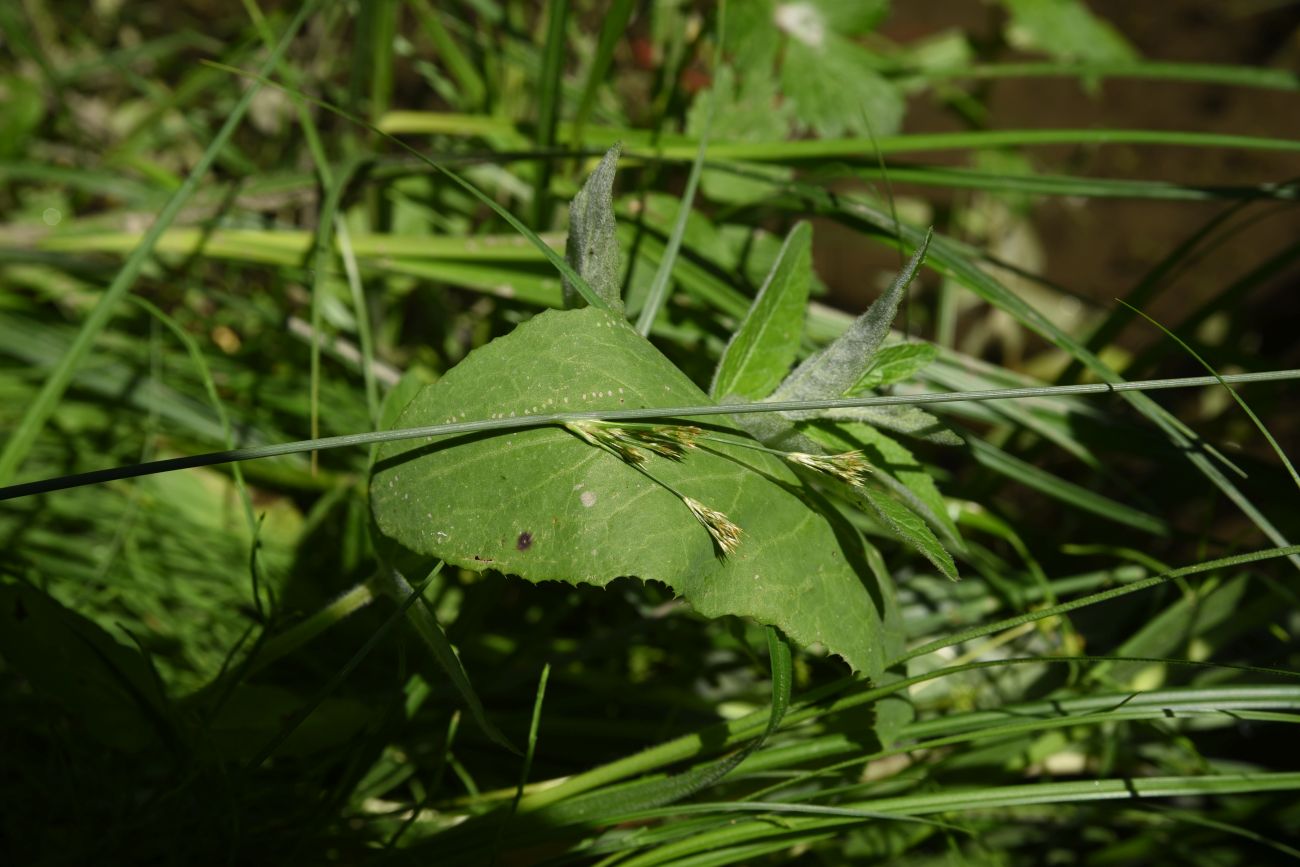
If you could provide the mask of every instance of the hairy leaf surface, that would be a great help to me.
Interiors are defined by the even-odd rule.
[[[909,342],[883,347],[877,352],[870,366],[847,392],[851,397],[866,393],[873,389],[901,382],[909,379],[937,358],[938,350],[933,344],[918,342]]]
[[[574,198],[570,206],[569,236],[566,245],[566,259],[573,268],[612,309],[622,311],[621,287],[622,256],[616,235],[616,224],[612,201],[612,186],[622,145],[617,144],[610,148]],[[576,306],[582,297],[566,278],[563,283],[566,306]]]
[[[928,248],[928,238],[916,250],[908,263],[882,295],[839,337],[827,347],[809,358],[796,368],[772,395],[773,400],[813,399],[839,397],[847,393],[870,367],[896,316],[900,302],[919,269]],[[820,410],[801,413],[788,413],[790,418],[808,418],[818,416]]]

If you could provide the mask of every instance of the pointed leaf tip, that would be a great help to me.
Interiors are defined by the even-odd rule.
[[[570,265],[598,296],[617,312],[622,312],[621,288],[622,276],[622,257],[616,236],[616,223],[613,209],[612,189],[621,147],[620,141],[609,149],[571,202],[569,234],[566,246],[566,258]],[[569,278],[563,280],[564,301],[567,307],[581,306],[581,293]]]
[[[793,371],[771,397],[776,400],[826,399],[839,397],[849,392],[871,365],[897,314],[897,310],[907,288],[915,277],[927,252],[932,232],[928,232],[909,261],[890,286],[848,330],[822,351],[813,355]],[[812,418],[816,413],[792,414],[792,418]]]

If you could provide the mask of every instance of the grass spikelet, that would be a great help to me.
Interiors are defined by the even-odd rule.
[[[731,555],[738,549],[743,531],[723,513],[713,509],[688,496],[682,496],[682,500],[696,518],[708,531],[725,554]]]
[[[817,455],[799,452],[792,452],[785,455],[786,460],[793,464],[835,477],[854,486],[863,486],[873,469],[861,451],[852,451],[834,455]]]

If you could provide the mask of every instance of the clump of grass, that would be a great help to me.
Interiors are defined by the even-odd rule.
[[[925,861],[954,850],[964,859],[1260,863],[1299,854],[1288,729],[1297,700],[1294,491],[1276,464],[1290,431],[1283,354],[1273,353],[1266,291],[1295,267],[1297,244],[1263,251],[1250,229],[1283,212],[1295,185],[1206,178],[1097,178],[1048,165],[1043,145],[1198,148],[1204,154],[1296,151],[1284,128],[1271,138],[1201,130],[1018,130],[989,125],[940,134],[827,130],[812,96],[860,98],[878,113],[902,87],[967,120],[988,110],[962,80],[1052,76],[1295,89],[1284,70],[1160,62],[1134,57],[1080,4],[1091,56],[1047,38],[1015,3],[1017,36],[1060,54],[1032,64],[1000,64],[959,33],[940,67],[920,44],[887,47],[864,18],[833,18],[822,32],[834,88],[796,77],[806,27],[732,19],[726,35],[703,5],[612,3],[607,14],[420,1],[228,14],[196,31],[183,7],[88,12],[60,1],[0,14],[0,29],[17,62],[1,76],[0,199],[0,357],[0,527],[0,841],[17,862],[358,861],[378,855],[460,865],[553,858],[606,864]],[[880,594],[881,646],[873,678],[739,618],[697,616],[661,585],[618,578],[599,588],[431,564],[372,533],[363,446],[394,438],[509,436],[554,424],[664,483],[730,564],[790,542],[749,533],[700,490],[671,483],[703,454],[758,448],[802,471],[796,493]],[[594,158],[619,139],[626,159],[612,199],[629,320],[701,387],[723,353],[754,359],[732,383],[751,400],[846,330],[870,298],[831,308],[812,269],[845,250],[800,254],[785,230],[814,215],[852,235],[851,246],[924,247],[927,232],[867,186],[882,178],[943,197],[926,260],[945,283],[922,276],[901,331],[882,335],[869,393],[762,407],[739,436],[679,419],[738,418],[744,401],[512,419],[462,418],[418,432],[391,430],[420,387],[562,297],[561,214]],[[1031,274],[1010,288],[996,253],[962,241],[992,213],[1031,233],[1033,196],[1207,202],[1220,208],[1124,296],[1147,310],[1196,262],[1232,254],[1259,264],[1190,312],[1171,304],[1158,318],[1184,343],[1137,347],[1124,314]],[[1250,383],[1250,419],[1184,392],[1147,396],[1184,373],[1184,346],[1211,369],[1197,384]],[[964,581],[951,583],[883,515],[893,515],[958,552]],[[968,445],[944,448],[907,429],[901,414],[924,406]],[[966,333],[1001,334],[1006,352],[972,355]],[[577,272],[564,274],[591,306],[607,302]],[[973,155],[966,166],[927,164],[936,149]],[[1068,326],[1055,314],[1069,301],[1084,312]],[[863,413],[810,420],[811,408]],[[895,508],[865,510],[867,491]]]

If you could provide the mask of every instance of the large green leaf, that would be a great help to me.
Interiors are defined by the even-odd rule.
[[[603,585],[622,575],[666,583],[705,616],[740,615],[777,627],[801,645],[818,642],[859,670],[876,675],[881,667],[879,588],[865,564],[862,539],[818,500],[780,460],[770,454],[712,442],[676,461],[651,455],[642,471],[555,425],[490,436],[467,436],[396,443],[381,448],[371,483],[372,510],[381,533],[411,549],[472,570],[494,569],[535,582],[552,580]],[[686,405],[708,402],[704,394],[620,317],[595,308],[545,312],[472,354],[413,400],[396,424],[403,427],[474,417],[520,416],[558,411]],[[724,512],[744,533],[736,550],[725,557],[677,494]],[[741,430],[716,415],[699,424],[736,436]]]

